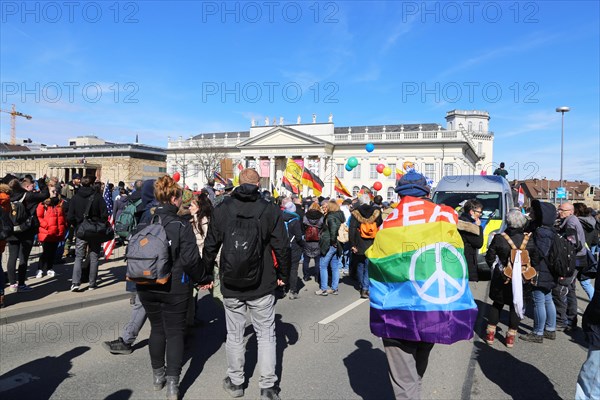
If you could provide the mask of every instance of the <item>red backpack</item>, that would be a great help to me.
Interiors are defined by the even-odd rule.
[[[305,230],[305,241],[310,242],[318,242],[320,239],[320,232],[318,227],[313,225],[308,225]]]

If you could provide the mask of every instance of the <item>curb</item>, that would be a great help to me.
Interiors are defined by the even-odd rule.
[[[39,304],[21,308],[13,312],[9,309],[2,309],[0,312],[0,326],[14,323],[30,319],[47,316],[97,305],[104,304],[128,298],[131,296],[131,293],[124,290],[122,291],[114,291],[111,293],[99,294],[93,297],[74,301],[70,300],[65,300],[48,303],[39,306]]]

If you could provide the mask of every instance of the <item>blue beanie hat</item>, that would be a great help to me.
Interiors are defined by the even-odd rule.
[[[420,197],[428,195],[430,192],[430,188],[425,177],[422,175],[414,171],[410,171],[401,177],[396,186],[395,191],[397,193],[401,196],[407,196]]]

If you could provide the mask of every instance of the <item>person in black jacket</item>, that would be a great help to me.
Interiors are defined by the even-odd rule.
[[[533,232],[532,236],[536,249],[539,254],[539,261],[535,268],[538,274],[535,282],[531,283],[531,290],[534,306],[534,326],[530,334],[518,336],[522,340],[537,343],[542,343],[544,338],[554,340],[556,328],[556,308],[552,296],[552,291],[557,285],[556,280],[549,268],[547,260],[555,233],[553,227],[557,214],[555,205],[545,202],[541,202],[538,200],[533,200],[531,204],[531,211],[530,215],[531,219],[528,229]]]
[[[91,220],[108,223],[108,213],[106,205],[101,193],[94,186],[96,176],[87,175],[82,178],[80,188],[71,200],[68,208],[67,221],[74,226],[74,233],[84,220],[84,215],[89,205],[89,212],[88,216]],[[76,237],[75,263],[73,269],[71,291],[75,292],[79,291],[81,282],[82,270],[82,263],[88,251],[90,269],[88,290],[93,290],[97,288],[96,282],[99,263],[99,257],[101,249],[101,242],[92,240],[88,241]]]
[[[506,335],[505,343],[508,348],[513,347],[520,319],[515,311],[515,307],[513,303],[513,295],[512,286],[503,273],[503,267],[507,267],[511,256],[511,247],[505,237],[501,234],[494,235],[494,237],[486,253],[485,259],[489,267],[493,268],[495,263],[497,257],[500,264],[493,269],[492,273],[489,296],[493,303],[488,315],[488,323],[486,333],[486,339],[487,344],[492,345],[495,339],[496,327],[499,321],[500,313],[504,306],[508,304],[510,312],[509,321],[509,329]],[[506,215],[507,228],[504,232],[513,242],[516,248],[520,248],[525,236],[523,229],[527,222],[526,217],[518,210],[512,210]],[[539,262],[539,256],[533,240],[529,240],[526,246],[532,266],[535,268]]]
[[[289,299],[298,299],[298,268],[304,245],[304,243],[301,226],[302,219],[296,212],[296,204],[293,203],[291,198],[284,198],[282,203],[283,207],[283,212],[284,222],[287,228],[287,231],[290,242],[291,254],[291,266],[289,282],[290,282],[289,287],[290,292]]]
[[[585,334],[588,345],[588,356],[581,369],[577,380],[576,399],[595,399],[600,398],[600,385],[597,384],[600,380],[600,274],[597,272],[595,280],[595,292],[583,315],[582,322],[582,327]]]
[[[14,292],[19,291],[23,292],[33,290],[29,286],[25,284],[29,257],[33,246],[34,238],[38,231],[39,225],[36,215],[36,209],[38,204],[49,197],[49,192],[44,179],[37,180],[40,188],[39,192],[34,191],[34,182],[28,178],[24,178],[20,183],[18,179],[14,179],[9,182],[9,186],[12,191],[10,198],[10,202],[21,202],[26,212],[24,217],[30,220],[29,228],[23,231],[15,232],[7,238],[9,255],[7,264],[7,268],[9,281],[9,291]],[[19,261],[18,270],[18,278],[15,272],[18,257]]]
[[[170,243],[171,258],[173,262],[170,279],[166,284],[146,285],[137,284],[138,295],[152,326],[149,341],[149,349],[154,379],[154,390],[160,390],[167,384],[167,399],[178,400],[179,380],[183,362],[184,337],[188,304],[191,296],[190,284],[197,285],[203,283],[204,276],[199,251],[189,218],[177,216],[182,200],[182,188],[170,176],[166,175],[157,180],[154,185],[156,199],[159,203],[154,210],[154,215],[159,217]]]
[[[322,208],[326,214],[325,217],[325,222],[322,235],[320,239],[321,257],[319,265],[320,273],[320,289],[315,292],[316,295],[326,296],[329,294],[338,295],[339,276],[341,265],[342,246],[337,239],[339,227],[345,222],[345,217],[339,206],[335,200],[331,200],[322,202]],[[331,266],[331,288],[328,287],[328,281],[329,277],[328,270]]]
[[[480,219],[483,211],[483,206],[477,199],[472,199],[465,202],[463,210],[459,218],[458,225],[458,229],[464,243],[464,253],[469,272],[469,281],[478,281],[478,269],[477,250],[483,246],[483,230]]]
[[[233,397],[243,397],[245,380],[244,373],[245,350],[244,335],[247,317],[249,313],[257,337],[260,372],[259,386],[261,390],[261,398],[278,399],[277,393],[275,315],[274,311],[275,299],[274,293],[277,286],[286,286],[290,269],[290,253],[289,240],[284,224],[282,213],[276,205],[261,198],[259,191],[259,175],[255,170],[247,168],[241,171],[239,177],[240,185],[233,192],[231,198],[226,198],[215,210],[209,226],[203,249],[203,262],[207,275],[212,275],[217,254],[223,243],[219,273],[224,303],[227,328],[226,349],[228,367],[227,376],[223,382],[224,389]],[[262,254],[257,265],[239,265],[250,273],[258,272],[258,283],[250,282],[248,287],[232,286],[234,265],[227,267],[228,262],[226,244],[233,243],[234,239],[225,236],[235,232],[234,227],[241,219],[254,220],[263,245]],[[277,260],[279,268],[275,269],[273,255]],[[207,289],[212,288],[212,283],[201,287]],[[248,222],[245,226],[252,224]]]
[[[365,234],[365,232],[361,233],[361,224],[370,224],[375,223],[378,228],[382,223],[381,211],[375,206],[370,204],[370,198],[368,194],[364,194],[359,197],[360,206],[356,209],[352,211],[350,220],[349,233],[349,242],[351,246],[351,250],[355,259],[360,293],[360,298],[369,298],[369,286],[368,265],[369,261],[365,254],[366,250],[374,243],[374,233],[372,238]]]

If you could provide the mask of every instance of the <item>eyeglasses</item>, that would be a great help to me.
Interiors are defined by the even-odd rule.
[[[473,210],[473,212],[477,213],[482,214],[482,210]]]
[[[561,212],[566,212],[571,210],[566,209],[562,209],[560,208],[556,211]]]

